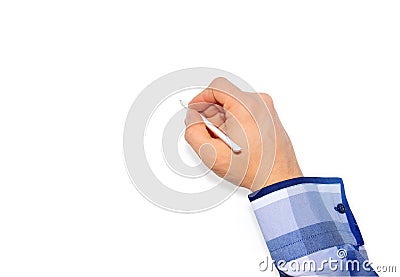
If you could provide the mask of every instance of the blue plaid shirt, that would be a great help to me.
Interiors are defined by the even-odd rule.
[[[347,202],[342,179],[338,178],[324,178],[300,177],[271,185],[252,193],[248,196],[263,235],[275,265],[282,276],[378,276],[370,265],[359,228]]]

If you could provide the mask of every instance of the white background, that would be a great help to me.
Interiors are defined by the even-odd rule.
[[[122,152],[122,137],[125,118],[136,95],[153,80],[169,72],[187,67],[206,66],[227,70],[243,78],[258,90],[272,94],[281,118],[292,139],[305,176],[338,176],[344,178],[350,204],[361,228],[371,260],[376,265],[396,265],[400,271],[398,228],[399,190],[398,165],[400,132],[398,127],[400,82],[400,4],[396,1],[320,1],[247,1],[239,4],[232,1],[3,1],[0,5],[0,276],[274,276],[258,271],[258,264],[268,254],[246,196],[248,191],[241,190],[216,209],[196,214],[177,214],[160,209],[143,198],[131,184],[125,168]]]

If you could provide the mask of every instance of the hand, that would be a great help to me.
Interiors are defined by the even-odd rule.
[[[185,120],[186,126],[185,138],[204,163],[218,175],[234,184],[242,186],[254,191],[280,181],[302,176],[291,142],[279,119],[273,104],[272,98],[268,94],[260,93],[250,93],[242,91],[224,78],[217,78],[203,91],[191,100],[189,104],[189,109]],[[240,153],[234,153],[226,144],[207,129],[199,114],[199,112],[227,135],[243,149]]]

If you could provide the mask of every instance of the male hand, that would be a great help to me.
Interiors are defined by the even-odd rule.
[[[242,186],[254,191],[280,181],[302,176],[291,142],[278,117],[272,99],[268,94],[243,92],[229,81],[223,78],[217,78],[210,83],[209,87],[193,98],[189,105],[189,109],[185,120],[186,126],[185,138],[204,163],[218,175],[234,184]],[[207,129],[199,114],[199,112],[227,135],[243,149],[240,153],[235,153],[226,144]]]

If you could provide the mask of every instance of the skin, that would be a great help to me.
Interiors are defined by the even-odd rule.
[[[193,98],[189,105],[185,121],[186,126],[185,139],[206,165],[210,168],[219,176],[226,179],[232,183],[255,191],[280,181],[303,176],[297,161],[291,141],[278,117],[272,99],[268,94],[243,92],[225,78],[217,78],[210,83],[209,87]],[[207,129],[199,114],[200,113],[224,132],[243,149],[236,155],[226,144]]]

